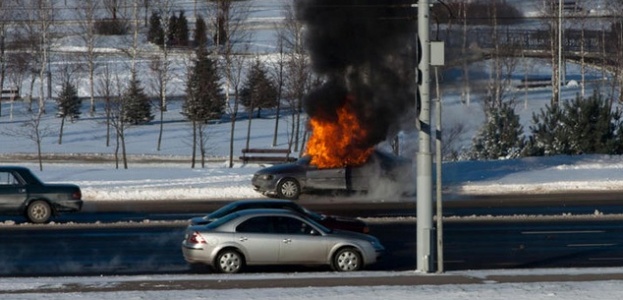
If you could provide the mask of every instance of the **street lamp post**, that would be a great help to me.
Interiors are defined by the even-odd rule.
[[[433,225],[432,218],[432,165],[431,142],[431,118],[429,85],[430,77],[430,57],[429,24],[429,0],[418,0],[418,37],[421,44],[421,57],[418,68],[421,72],[415,72],[422,75],[417,80],[419,84],[420,105],[420,114],[416,121],[419,129],[419,149],[417,155],[417,206],[417,270],[424,273],[431,272],[432,264],[431,246]]]

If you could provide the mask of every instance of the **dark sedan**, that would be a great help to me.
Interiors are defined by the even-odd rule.
[[[241,200],[232,202],[207,215],[190,219],[191,226],[196,225],[203,225],[208,224],[221,217],[240,210],[265,208],[268,209],[287,209],[296,212],[309,218],[329,228],[334,229],[345,230],[365,233],[369,233],[369,227],[365,222],[358,219],[336,216],[326,215],[311,211],[294,202],[288,200],[272,199],[264,200]]]
[[[329,190],[329,191],[366,192],[375,196],[390,197],[414,193],[415,180],[414,179],[411,160],[385,152],[376,149],[364,165],[356,166],[347,166],[336,168],[319,168],[310,164],[311,157],[307,156],[301,158],[295,162],[280,164],[261,169],[253,175],[252,184],[255,190],[265,195],[292,200],[297,199],[303,193],[307,192]]]
[[[73,212],[80,211],[83,204],[81,190],[77,185],[69,184],[45,184],[31,172],[28,168],[17,166],[0,166],[0,213],[13,214],[23,214],[31,223],[45,223],[49,221],[52,216],[62,212]]]

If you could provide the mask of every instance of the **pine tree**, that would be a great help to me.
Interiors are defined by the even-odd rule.
[[[164,44],[164,30],[163,30],[160,18],[161,17],[157,12],[153,12],[150,18],[149,24],[149,28],[147,36],[148,41],[162,47]]]
[[[189,120],[205,122],[210,119],[219,118],[224,113],[225,105],[225,97],[224,92],[219,82],[220,80],[216,68],[216,64],[208,55],[204,48],[201,47],[197,49],[197,58],[187,83],[187,98],[183,105],[183,113]]]
[[[532,118],[532,124],[529,128],[531,135],[528,141],[525,152],[525,156],[548,156],[560,154],[570,154],[569,129],[563,122],[564,116],[564,112],[557,103],[552,105],[546,105],[545,109],[541,109],[538,114],[533,113]]]
[[[621,116],[621,112],[618,108],[612,111],[610,104],[595,92],[592,96],[587,99],[583,99],[579,95],[573,100],[564,103],[565,117],[563,121],[570,130],[570,140],[571,154],[613,154],[615,146],[613,143],[616,137],[616,129],[619,125]]]
[[[168,37],[168,42],[170,46],[177,46],[178,42],[176,38],[176,34],[178,30],[177,28],[178,24],[178,19],[177,17],[174,13],[169,19],[169,25],[168,32],[166,32],[166,33]]]
[[[206,47],[208,42],[207,37],[207,26],[205,22],[201,16],[198,16],[195,26],[194,38],[193,45],[196,47]]]
[[[180,46],[184,47],[189,45],[189,36],[188,21],[185,15],[184,16],[184,11],[180,11],[179,15],[177,17],[174,13],[170,18],[170,26],[168,34],[169,38],[170,45],[175,46]]]
[[[75,119],[79,118],[81,105],[81,101],[77,94],[76,88],[69,82],[65,82],[59,95],[57,101],[58,107],[58,111],[57,116],[63,118],[68,118],[73,121]]]
[[[588,154],[620,154],[623,150],[623,123],[621,119],[622,112],[618,108],[613,110],[608,101],[603,100],[599,94],[594,93],[590,98],[584,99],[578,95],[575,99],[561,103],[562,107],[556,106],[546,106],[546,110],[541,110],[540,115],[533,114],[533,121],[534,125],[530,127],[531,135],[527,149],[526,155],[536,156],[541,155],[552,155],[563,154],[567,155]]]
[[[492,107],[487,115],[487,121],[474,140],[472,155],[473,159],[487,159],[516,158],[521,156],[525,143],[525,139],[523,136],[523,127],[521,126],[519,117],[510,103],[503,103],[498,107]]]
[[[185,15],[183,9],[179,14],[177,21],[178,23],[176,27],[176,31],[175,35],[177,39],[178,43],[177,46],[188,47],[189,45],[189,32],[188,21]]]
[[[143,89],[140,85],[140,81],[136,79],[132,79],[128,88],[123,96],[122,102],[125,103],[124,116],[124,121],[134,125],[144,124],[150,122],[154,117],[151,111],[151,104]]]
[[[257,109],[257,117],[259,118],[261,113],[261,109],[266,108],[273,108],[277,106],[278,96],[278,91],[274,82],[269,78],[265,69],[261,61],[256,60],[249,73],[246,81],[241,90],[240,96],[241,104],[243,105],[251,112]]]

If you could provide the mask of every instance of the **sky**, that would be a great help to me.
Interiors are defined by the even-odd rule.
[[[36,153],[36,144],[23,132],[17,136],[13,135],[29,117],[24,111],[22,103],[3,102],[0,120],[0,165],[22,165],[30,168],[44,181],[50,183],[68,182],[77,184],[82,188],[84,201],[182,200],[261,198],[250,186],[251,175],[262,165],[237,163],[231,169],[223,162],[228,153],[229,123],[209,125],[208,134],[210,162],[203,168],[190,168],[190,128],[179,112],[180,103],[172,103],[165,115],[164,136],[161,150],[156,149],[158,127],[157,123],[129,128],[127,134],[128,153],[130,157],[129,170],[117,169],[111,159],[115,147],[105,145],[105,130],[101,107],[95,117],[84,115],[77,122],[66,124],[62,145],[58,143],[58,131],[60,120],[51,113],[45,115],[42,124],[47,134],[43,140],[42,149],[44,153],[57,159],[44,162],[43,171],[39,171],[36,159],[26,157]],[[73,283],[88,285],[112,285],[125,280],[186,279],[177,275],[155,275],[151,276],[101,277],[0,278],[0,293],[3,299],[240,299],[413,299],[414,295],[423,299],[568,299],[623,299],[623,282],[619,280],[590,282],[577,282],[497,283],[489,280],[486,284],[430,286],[299,288],[216,290],[160,291],[40,294],[35,292],[40,288]],[[443,186],[453,200],[461,201],[461,195],[496,193],[534,193],[620,190],[623,183],[623,161],[620,156],[593,155],[513,159],[509,160],[447,162],[443,164]],[[464,123],[467,128],[459,144],[467,144],[482,121],[482,107],[475,102],[469,105],[461,104],[456,91],[448,90],[442,95],[444,128],[449,128],[459,121]],[[251,147],[271,148],[275,121],[273,115],[266,115],[261,119],[253,119]],[[598,273],[610,272],[623,274],[623,269],[506,270],[460,271],[448,273],[484,278],[489,274],[500,272],[543,274],[550,272],[561,272],[565,274]],[[533,90],[528,92],[518,112],[527,129],[531,114],[546,105],[550,90]],[[287,115],[281,119],[277,147],[286,148],[291,119]],[[245,147],[246,121],[239,121],[235,135],[235,156],[240,155],[240,149]],[[268,9],[258,10],[259,17],[269,19],[275,16],[269,12],[277,5],[269,5]],[[530,70],[539,76],[543,70],[535,66],[541,65],[547,70],[547,62],[531,64]],[[571,97],[578,92],[578,87],[564,87],[562,93]],[[270,48],[271,42],[264,40],[256,44],[257,49]],[[304,273],[270,275],[287,277],[310,276]],[[333,273],[316,273],[311,276],[339,276]],[[220,275],[201,275],[201,278],[216,278]],[[569,75],[574,75],[574,66],[569,66]],[[473,68],[477,70],[485,69],[477,63]],[[15,290],[28,290],[35,293],[22,293]],[[359,201],[380,201],[364,198]],[[402,153],[412,158],[414,153]],[[414,276],[437,276],[424,274]]]

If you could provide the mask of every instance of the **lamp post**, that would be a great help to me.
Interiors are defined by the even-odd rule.
[[[416,74],[421,74],[421,78],[417,78],[420,100],[420,114],[416,121],[416,125],[419,130],[419,147],[417,155],[417,186],[417,222],[417,270],[424,273],[431,273],[432,263],[431,246],[433,225],[432,218],[432,165],[431,142],[431,119],[429,83],[430,79],[430,57],[429,24],[429,0],[418,0],[418,37],[421,44],[421,57],[418,68],[421,72],[416,72]]]

